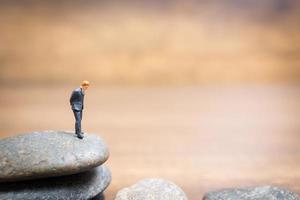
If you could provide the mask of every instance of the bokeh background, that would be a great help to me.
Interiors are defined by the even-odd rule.
[[[107,164],[112,170],[113,180],[106,193],[107,199],[113,199],[118,190],[143,178],[160,177],[172,180],[184,189],[190,199],[200,199],[205,192],[219,188],[268,184],[279,185],[300,193],[300,36],[300,2],[296,0],[266,0],[262,1],[242,0],[154,0],[150,1],[80,0],[23,0],[0,0],[0,136],[4,137],[37,130],[72,130],[74,121],[68,102],[70,92],[84,80],[89,80],[92,84],[86,95],[83,127],[85,131],[100,134],[110,146],[111,156]]]

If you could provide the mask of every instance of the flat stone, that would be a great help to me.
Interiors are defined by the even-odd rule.
[[[122,189],[118,192],[116,197],[115,200],[187,200],[187,198],[184,192],[177,186],[173,183],[169,181],[161,179],[145,179],[127,188]]]
[[[259,187],[252,187],[244,188],[228,189],[210,192],[205,195],[203,199],[204,200],[300,200],[300,196],[294,193],[282,188],[270,186],[263,186]]]
[[[89,170],[102,164],[108,159],[109,155],[108,149],[102,139],[95,135],[88,134],[82,139],[77,138],[74,133],[59,131],[45,131],[41,132],[36,132],[3,139],[0,140],[0,182],[4,182],[24,180],[73,174]]]
[[[103,191],[107,188],[111,180],[111,173],[105,166],[100,166],[95,168],[88,171],[77,174],[65,176],[47,178],[34,180],[30,180],[18,182],[0,183],[0,200],[51,200],[57,199],[62,200],[83,200],[87,199],[96,198],[101,199]]]

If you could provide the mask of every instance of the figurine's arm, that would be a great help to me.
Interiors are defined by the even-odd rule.
[[[70,98],[70,104],[72,105],[73,102],[76,97],[76,93],[77,92],[73,91]]]

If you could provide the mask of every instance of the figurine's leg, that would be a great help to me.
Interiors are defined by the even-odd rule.
[[[74,110],[73,111],[75,119],[75,132],[77,135],[78,131],[78,123],[79,119],[78,112]]]
[[[80,110],[78,113],[78,117],[77,124],[78,122],[77,126],[79,135],[80,133],[81,135],[81,118],[82,120],[81,115],[82,112]]]
[[[76,130],[75,134],[80,138],[82,138],[81,131],[81,111],[75,111],[74,109],[73,113],[74,111],[75,121],[76,119],[75,126],[75,132]]]
[[[84,134],[81,130],[81,123],[83,111],[80,111],[80,133],[83,134]]]

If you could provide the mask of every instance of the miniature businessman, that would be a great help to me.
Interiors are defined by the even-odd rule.
[[[70,102],[75,118],[76,122],[75,123],[75,134],[76,134],[78,138],[83,139],[83,132],[81,132],[81,127],[82,113],[84,106],[84,98],[85,92],[88,88],[90,84],[89,83],[88,81],[83,81],[80,87],[75,89],[72,93],[70,98]]]

